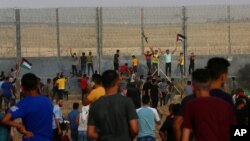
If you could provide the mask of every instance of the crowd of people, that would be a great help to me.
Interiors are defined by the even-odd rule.
[[[4,113],[0,114],[1,121],[0,126],[1,135],[0,140],[8,141],[13,140],[13,129],[16,128],[23,136],[23,141],[60,141],[66,138],[68,130],[70,130],[70,136],[72,141],[130,141],[136,138],[139,141],[156,141],[156,125],[160,126],[159,135],[162,141],[186,141],[193,140],[202,141],[206,140],[219,141],[229,141],[230,134],[229,130],[231,125],[248,125],[249,99],[244,93],[243,89],[237,89],[237,85],[233,83],[232,94],[226,93],[224,87],[227,80],[228,69],[230,64],[226,59],[216,57],[209,60],[205,68],[194,69],[194,55],[192,54],[190,58],[190,73],[192,77],[183,90],[183,98],[180,103],[174,101],[174,97],[178,93],[175,88],[176,83],[174,79],[169,80],[153,74],[153,70],[157,69],[159,58],[158,50],[153,50],[151,47],[152,54],[148,51],[145,55],[147,61],[148,73],[145,80],[144,75],[138,75],[138,68],[139,62],[137,57],[133,55],[130,68],[127,63],[120,66],[119,55],[119,49],[114,56],[114,69],[104,71],[102,75],[93,71],[93,58],[90,53],[88,58],[83,52],[81,59],[81,70],[82,76],[78,78],[82,94],[81,98],[82,104],[77,101],[73,103],[73,109],[64,117],[62,113],[62,108],[64,104],[64,96],[67,95],[67,77],[62,73],[58,73],[56,77],[52,79],[48,78],[45,85],[35,74],[29,73],[23,75],[21,81],[21,90],[20,94],[22,98],[18,103],[10,101],[17,96],[18,92],[15,88],[15,76],[17,69],[12,69],[10,75],[1,74],[1,91],[0,98],[4,99]],[[176,48],[170,53],[168,49],[164,55],[166,63],[166,74],[171,77],[171,55],[175,53]],[[77,68],[78,59],[75,52],[70,51],[73,59],[72,68],[72,76],[79,76]],[[167,106],[169,110],[169,115],[165,118],[158,108],[166,108]],[[92,78],[86,71],[86,66],[92,70]],[[180,54],[180,66],[183,62],[183,54]],[[15,121],[19,118],[23,119],[22,122]],[[151,55],[153,57],[151,65]],[[1,100],[0,106],[2,106],[2,99]],[[163,54],[160,49],[159,53]]]

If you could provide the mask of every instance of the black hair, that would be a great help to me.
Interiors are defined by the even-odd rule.
[[[230,64],[225,58],[215,57],[213,58],[211,58],[207,63],[207,64],[206,68],[210,71],[211,77],[212,80],[216,80],[223,74],[228,72],[228,68],[230,65]]]
[[[116,50],[117,54],[120,50],[118,50],[120,49]]]
[[[119,78],[119,76],[116,71],[112,70],[109,70],[105,71],[102,75],[102,81],[103,87],[108,88],[114,87],[115,85],[115,84]]]
[[[82,55],[85,55],[85,52],[82,52]]]
[[[235,80],[235,77],[232,77],[232,80]]]
[[[245,102],[243,98],[241,98],[237,100],[235,104],[237,106],[239,106],[241,104],[245,104]]]
[[[142,103],[145,104],[149,104],[150,100],[149,96],[148,95],[144,95],[142,98]]]
[[[36,90],[38,85],[38,79],[36,75],[32,73],[26,73],[28,74],[24,74],[21,80],[21,84],[24,90]]]
[[[47,82],[51,82],[51,79],[49,78],[48,77]]]
[[[73,109],[76,110],[79,108],[79,103],[73,103]]]
[[[181,104],[179,103],[175,104],[174,104],[172,108],[172,111],[174,115],[177,115],[178,113],[181,109]]]
[[[96,84],[97,84],[101,85],[102,83],[102,76],[98,74],[93,74],[92,78],[95,83]]]
[[[197,87],[204,88],[208,88],[206,87],[210,86],[210,79],[211,81],[210,73],[208,69],[196,69],[192,74],[192,79],[193,85],[195,85]]]
[[[187,85],[191,85],[193,83],[191,81],[187,81]]]

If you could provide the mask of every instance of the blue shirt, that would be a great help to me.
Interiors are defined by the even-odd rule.
[[[168,54],[166,53],[164,54],[165,58],[165,62],[167,63],[171,63],[172,58],[172,54],[170,53]]]
[[[160,120],[157,110],[155,108],[147,107],[149,106],[144,106],[136,110],[139,118],[138,117],[139,126],[139,130],[138,137],[143,137],[148,136],[155,137],[155,123],[156,121],[160,121]]]
[[[51,141],[52,139],[52,126],[53,106],[49,98],[42,96],[27,96],[19,102],[14,106],[12,106],[8,112],[9,113],[11,114],[14,119],[18,118],[22,118],[22,121],[27,131],[29,131],[33,133],[33,137],[27,139],[23,138],[23,141]]]
[[[4,82],[1,87],[3,92],[2,91],[3,96],[10,97],[11,97],[12,93],[11,95],[12,86],[13,87],[12,83],[8,82]]]
[[[70,121],[70,125],[71,133],[73,131],[77,132],[78,130],[78,126],[76,122],[76,117],[78,116],[79,112],[78,110],[72,110],[68,115],[68,120]]]

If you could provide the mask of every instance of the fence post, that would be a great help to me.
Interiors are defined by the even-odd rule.
[[[100,33],[100,9],[102,9],[97,7],[96,10],[96,27],[97,41],[97,54],[98,68],[99,73],[102,73],[100,72],[101,70],[101,56],[100,58],[101,54],[101,43],[100,36],[101,38]]]
[[[227,9],[227,15],[228,29],[228,51],[229,57],[231,54],[231,26],[230,22],[231,22],[230,10],[230,6],[228,4]]]
[[[56,29],[57,43],[57,57],[60,57],[60,33],[59,20],[59,15],[58,8],[56,8]]]
[[[144,10],[145,9],[141,8],[141,53],[144,54],[144,48],[145,50],[144,43],[144,34],[145,36],[144,31]]]
[[[21,36],[20,21],[20,11],[19,9],[15,9],[15,16],[16,24],[15,22],[16,26],[16,59],[17,63],[19,63],[21,59]]]
[[[19,64],[21,60],[21,54],[22,56],[21,51],[21,32],[20,17],[20,11],[19,9],[15,9],[15,17],[16,33],[16,66],[17,64],[19,68],[20,66]],[[18,93],[20,89],[20,80],[21,70],[20,67],[17,75],[16,87],[17,91]]]
[[[186,60],[187,54],[187,42],[186,29],[187,31],[186,26],[186,19],[187,21],[186,12],[186,8],[184,5],[182,8],[182,30],[183,34],[186,38],[183,43],[183,47],[184,61],[184,75],[186,75],[186,64],[187,64],[186,62],[187,58]]]

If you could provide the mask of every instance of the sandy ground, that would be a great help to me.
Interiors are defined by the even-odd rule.
[[[63,112],[63,116],[65,116],[70,112],[72,108],[72,104],[75,102],[80,102],[78,103],[82,102],[79,100],[80,96],[81,95],[76,95],[73,95],[69,96],[69,100],[67,101],[65,100],[63,108],[62,107]],[[159,129],[165,120],[166,116],[169,114],[168,110],[168,106],[166,105],[164,106],[159,106],[158,108],[160,113],[161,121],[161,125],[157,125],[156,130],[157,128],[156,135],[157,141],[161,141],[161,140],[159,136],[158,131]],[[21,141],[22,136],[14,129],[14,141]],[[176,95],[174,98],[173,103],[177,103],[181,101],[180,95]]]

